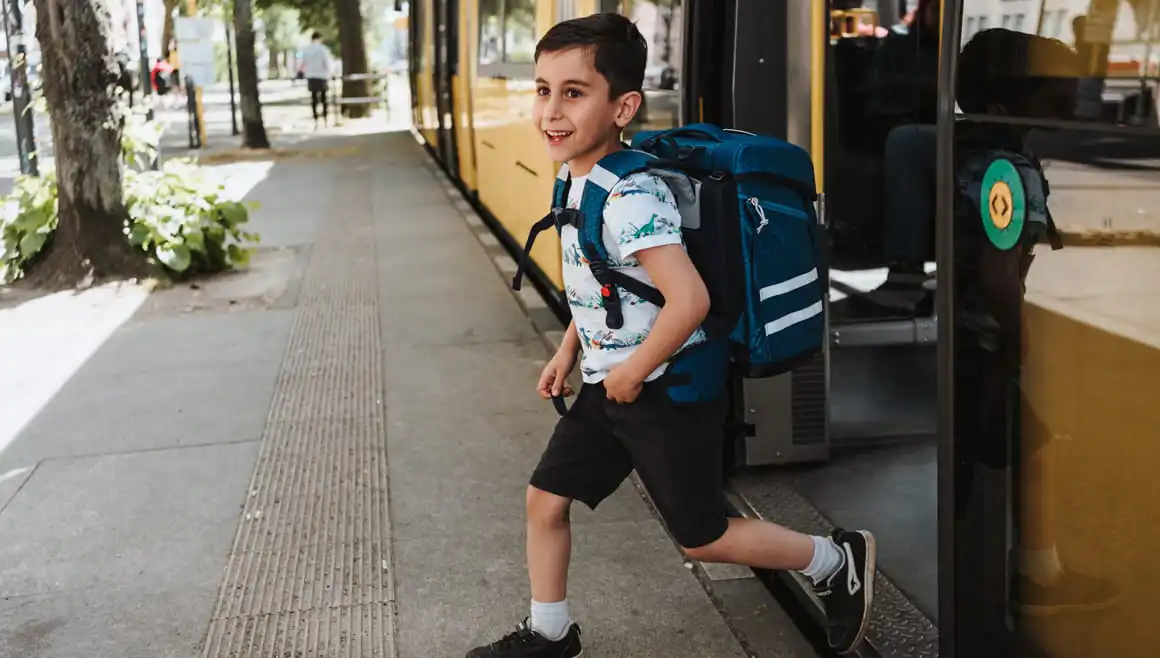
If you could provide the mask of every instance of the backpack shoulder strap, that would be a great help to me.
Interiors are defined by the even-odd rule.
[[[512,283],[513,290],[520,290],[523,275],[529,266],[531,250],[538,235],[542,232],[554,226],[558,233],[564,224],[574,224],[576,219],[580,214],[576,211],[570,211],[565,207],[571,184],[571,177],[566,163],[561,166],[554,183],[551,207],[548,213],[531,227],[525,246],[517,264],[517,268]]]
[[[642,151],[631,149],[622,149],[606,156],[599,161],[588,175],[580,206],[582,221],[577,227],[581,249],[597,282],[601,284],[602,301],[607,315],[607,326],[612,329],[623,327],[623,315],[617,286],[622,287],[647,301],[660,306],[664,303],[663,296],[654,288],[609,267],[608,262],[608,253],[603,234],[603,211],[609,195],[618,182],[629,175],[646,170],[657,160],[655,156]]]
[[[565,162],[560,168],[555,179],[553,190],[552,203],[552,209],[562,209],[566,207],[566,202],[571,184],[571,178],[568,166]]]

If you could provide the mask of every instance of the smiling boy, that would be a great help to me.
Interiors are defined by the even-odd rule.
[[[562,228],[563,278],[573,317],[560,347],[539,378],[538,391],[543,398],[570,394],[565,382],[580,354],[583,384],[571,409],[559,422],[527,488],[527,555],[532,597],[530,618],[495,643],[470,650],[467,658],[572,658],[581,654],[580,627],[569,617],[566,588],[571,542],[569,511],[572,500],[579,500],[594,510],[635,469],[672,534],[688,557],[705,562],[728,562],[772,569],[794,569],[812,579],[827,608],[829,644],[843,653],[852,650],[864,635],[869,617],[875,561],[873,538],[868,532],[835,531],[832,538],[804,535],[764,521],[728,518],[723,502],[722,447],[727,409],[726,399],[677,404],[670,398],[660,377],[674,356],[706,339],[700,327],[710,307],[706,287],[685,250],[677,201],[663,180],[645,172],[618,180],[596,163],[622,146],[620,135],[639,109],[648,46],[633,23],[617,14],[598,14],[557,24],[542,39],[536,49],[536,93],[533,118],[553,161],[564,163],[571,178],[567,207],[578,208],[585,185],[596,184],[610,190],[604,210],[604,240],[611,267],[659,290],[665,299],[661,308],[619,288],[624,324],[610,329],[600,302],[602,289],[581,255],[577,230],[569,225]]]

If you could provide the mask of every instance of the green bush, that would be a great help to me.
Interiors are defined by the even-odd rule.
[[[241,229],[249,220],[250,210],[257,206],[226,198],[223,185],[212,180],[207,169],[186,159],[168,160],[155,172],[148,167],[157,155],[157,145],[165,127],[158,122],[145,120],[145,107],[128,110],[123,128],[122,155],[124,162],[124,199],[129,213],[123,231],[131,244],[144,252],[147,260],[173,279],[246,267],[260,236]],[[12,193],[0,201],[0,285],[18,279],[50,241],[57,226],[57,189],[55,172],[47,172],[41,177],[20,176],[16,179]]]
[[[55,171],[40,177],[21,176],[15,180],[13,191],[3,200],[0,212],[0,283],[9,283],[20,276],[26,264],[38,254],[51,237],[57,225],[57,191]]]

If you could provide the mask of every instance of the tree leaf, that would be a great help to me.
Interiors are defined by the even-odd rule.
[[[236,202],[226,202],[219,206],[219,210],[229,226],[235,226],[247,222],[249,211],[244,205]]]
[[[23,258],[28,259],[34,255],[42,248],[48,237],[48,232],[34,232],[25,234],[21,239],[20,244],[20,251]]]
[[[227,248],[231,264],[236,267],[242,268],[246,267],[249,263],[251,255],[251,251],[247,249],[242,248],[235,244],[230,243]]]
[[[191,254],[189,248],[181,244],[176,244],[157,248],[157,258],[168,268],[178,272],[183,272],[190,267],[191,259]]]

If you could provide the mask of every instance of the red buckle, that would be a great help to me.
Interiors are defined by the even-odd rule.
[[[611,287],[609,285],[605,285],[601,287],[601,292],[602,296],[606,298],[611,297],[612,293]]]

